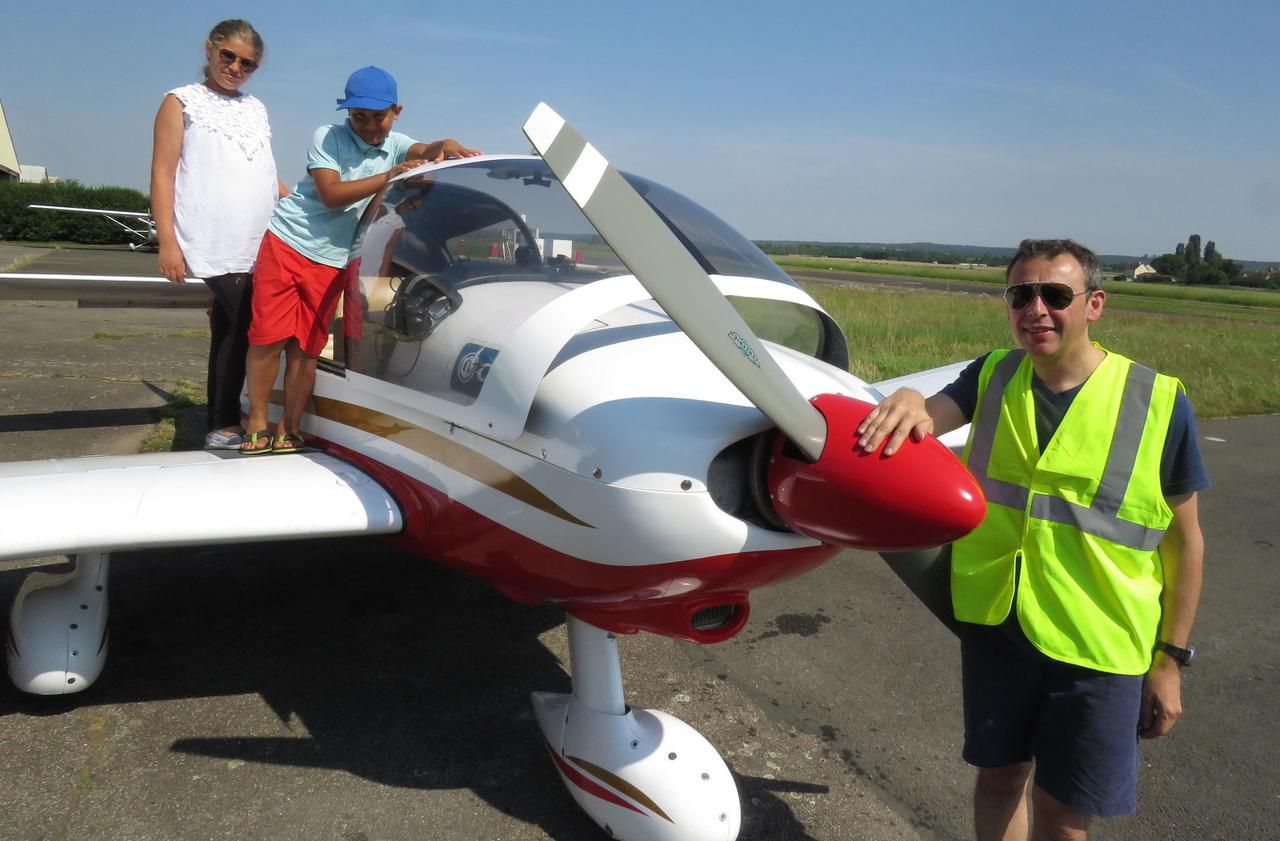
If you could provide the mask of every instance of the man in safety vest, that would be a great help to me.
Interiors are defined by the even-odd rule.
[[[1027,839],[1030,822],[1036,838],[1085,838],[1090,817],[1129,814],[1135,810],[1139,738],[1167,734],[1182,713],[1180,672],[1195,653],[1188,643],[1201,589],[1204,549],[1197,511],[1197,492],[1210,486],[1198,449],[1194,415],[1180,383],[1090,341],[1089,325],[1101,318],[1106,298],[1097,256],[1072,240],[1025,240],[1007,268],[1004,300],[1018,350],[997,350],[976,360],[949,387],[927,400],[915,390],[897,391],[870,413],[859,429],[861,447],[893,454],[908,436],[940,435],[972,422],[963,457],[986,495],[989,513],[976,531],[952,545],[952,603],[961,628],[966,761],[978,767],[974,821],[978,839]],[[1035,774],[1029,822],[1026,792],[1034,761]]]

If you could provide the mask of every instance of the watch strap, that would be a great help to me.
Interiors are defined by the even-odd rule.
[[[1182,648],[1162,640],[1157,642],[1156,649],[1163,652],[1172,658],[1182,667],[1189,667],[1195,654],[1195,647]]]

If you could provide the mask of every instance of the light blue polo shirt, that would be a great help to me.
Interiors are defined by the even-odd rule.
[[[327,208],[319,197],[314,178],[309,174],[296,185],[288,196],[278,202],[269,224],[269,230],[304,256],[318,263],[340,268],[347,265],[360,216],[371,197],[340,208]],[[385,172],[406,159],[408,150],[417,142],[401,133],[391,131],[379,146],[368,145],[345,121],[341,124],[323,126],[316,130],[308,156],[308,172],[318,168],[337,171],[343,181],[356,180]]]

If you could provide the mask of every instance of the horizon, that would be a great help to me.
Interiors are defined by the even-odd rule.
[[[1068,15],[1002,0],[974,9],[907,3],[880,9],[813,1],[777,16],[756,5],[650,3],[643,14],[594,4],[548,2],[532,17],[523,6],[497,4],[481,13],[440,15],[393,0],[362,19],[360,37],[332,35],[335,4],[286,2],[243,10],[268,44],[264,63],[245,88],[268,106],[279,173],[288,185],[304,176],[305,152],[315,127],[342,118],[333,105],[351,69],[374,62],[396,75],[405,109],[396,129],[424,141],[450,136],[484,152],[528,151],[519,127],[537,102],[546,100],[575,124],[621,169],[643,174],[696,200],[753,240],[904,243],[1017,242],[1026,237],[1072,237],[1101,254],[1161,254],[1196,232],[1236,261],[1280,263],[1280,154],[1275,144],[1280,118],[1265,107],[1278,76],[1271,49],[1280,34],[1280,15],[1266,2],[1245,2],[1210,11],[1186,2],[1082,3]],[[47,7],[23,6],[5,15],[12,36],[0,60],[1,95],[20,162],[81,183],[148,188],[152,121],[165,91],[199,78],[203,40],[217,17],[202,10],[142,0],[124,9],[88,5],[52,24]],[[1229,33],[1230,62],[1216,48]]]
[[[977,252],[992,252],[992,256],[1010,256],[1017,251],[1017,245],[1002,246],[935,242],[922,240],[889,242],[847,241],[753,238],[754,243],[809,245],[823,245],[851,247],[919,248],[931,248],[939,251],[952,248],[970,250]],[[1153,259],[1167,253],[1173,253],[1173,248],[1162,252],[1146,252],[1138,254],[1094,252],[1101,261],[1110,258],[1122,258],[1129,260]],[[1273,267],[1280,268],[1280,260],[1255,260],[1247,258],[1237,258],[1224,254],[1226,258],[1249,264],[1268,264]],[[963,256],[957,253],[952,256]]]

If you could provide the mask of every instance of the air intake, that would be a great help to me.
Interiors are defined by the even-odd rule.
[[[693,615],[691,622],[694,631],[705,632],[717,630],[731,623],[737,616],[741,606],[734,603],[703,608]]]

